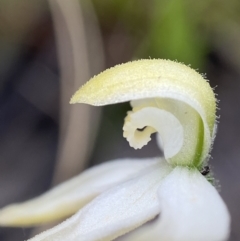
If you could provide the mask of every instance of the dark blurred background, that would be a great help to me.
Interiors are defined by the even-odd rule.
[[[240,0],[206,0],[199,1],[187,0],[81,0],[0,0],[0,177],[0,208],[12,202],[23,201],[38,195],[60,182],[80,172],[87,167],[104,161],[127,156],[143,157],[160,155],[154,142],[139,151],[132,150],[122,136],[122,128],[124,116],[129,107],[128,103],[98,108],[81,105],[71,106],[68,103],[72,94],[93,75],[108,67],[131,60],[142,58],[166,58],[179,61],[191,66],[207,76],[218,95],[220,123],[217,136],[212,154],[211,167],[220,183],[221,195],[229,208],[232,218],[232,228],[230,241],[240,241],[240,235],[240,79]],[[38,231],[29,229],[0,228],[0,241],[23,241]]]

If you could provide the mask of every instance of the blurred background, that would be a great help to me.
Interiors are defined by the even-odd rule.
[[[69,106],[68,102],[72,94],[92,76],[109,67],[132,60],[142,58],[164,58],[181,61],[205,74],[218,95],[220,123],[217,136],[212,154],[211,167],[220,183],[221,195],[229,208],[232,218],[231,241],[240,241],[240,233],[240,92],[240,1],[208,0],[197,1],[189,0],[68,0],[0,0],[0,194],[0,208],[10,203],[23,201],[41,194],[52,186],[79,173],[85,168],[101,162],[123,157],[143,157],[156,156],[160,154],[154,141],[139,151],[132,150],[122,136],[122,126],[126,111],[130,108],[128,103],[99,108],[82,105]],[[38,231],[31,229],[0,228],[0,241],[23,241]]]

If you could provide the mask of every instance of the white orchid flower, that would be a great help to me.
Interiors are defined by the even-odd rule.
[[[128,112],[123,128],[123,134],[133,148],[141,148],[149,142],[151,134],[157,132],[159,144],[163,151],[165,158],[130,159],[108,162],[92,168],[84,172],[80,175],[37,198],[21,204],[11,205],[1,210],[0,215],[0,221],[1,225],[17,226],[37,224],[62,218],[72,214],[82,207],[76,214],[59,225],[34,237],[30,241],[110,241],[119,237],[123,240],[199,241],[226,241],[229,235],[230,218],[227,208],[213,185],[209,181],[206,175],[208,171],[206,167],[214,137],[216,128],[215,119],[216,102],[214,94],[208,82],[197,72],[182,64],[166,60],[140,60],[113,67],[94,77],[73,96],[71,103],[85,103],[93,105],[104,105],[122,102],[131,101],[132,111]],[[205,167],[204,173],[200,171]]]

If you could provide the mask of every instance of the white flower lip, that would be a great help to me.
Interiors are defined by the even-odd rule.
[[[129,119],[125,118],[125,123],[123,128],[124,132],[123,135],[129,142],[130,146],[134,147],[135,149],[140,148],[150,140],[150,134],[156,131],[161,134],[162,140],[164,144],[164,155],[166,159],[168,159],[174,156],[179,152],[182,147],[183,143],[183,129],[180,123],[176,117],[169,112],[153,107],[146,107],[134,113],[129,114]],[[146,125],[148,129],[141,131],[135,130],[138,128],[142,128]],[[144,135],[148,132],[147,136]],[[147,142],[144,141],[147,139]],[[149,128],[150,130],[148,133]]]

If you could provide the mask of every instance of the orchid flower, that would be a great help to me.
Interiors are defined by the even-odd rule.
[[[216,101],[215,96],[208,82],[194,70],[180,63],[167,60],[152,60],[148,59],[130,62],[109,69],[94,77],[76,92],[70,103],[85,103],[98,106],[123,102],[131,101],[132,110],[127,113],[123,128],[123,135],[134,149],[140,149],[151,140],[151,134],[157,133],[158,143],[164,154],[164,158],[160,157],[144,159],[128,159],[109,162],[93,167],[74,178],[58,186],[39,197],[21,204],[10,205],[0,211],[0,224],[11,226],[26,226],[62,218],[79,211],[61,224],[34,237],[30,241],[109,241],[118,238],[125,240],[197,241],[226,241],[229,235],[230,217],[226,206],[209,178],[207,167],[216,130]]]

